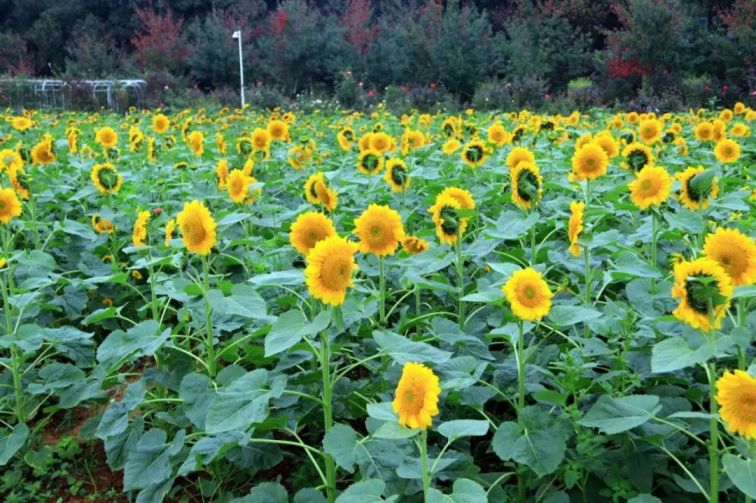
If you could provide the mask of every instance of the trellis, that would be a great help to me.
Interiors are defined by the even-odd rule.
[[[69,81],[57,79],[0,79],[0,95],[8,106],[15,108],[45,108],[66,109],[73,105],[72,94],[77,89],[84,89],[86,93],[91,95],[93,106],[103,106],[118,111],[124,100],[126,106],[134,105],[138,107],[142,106],[146,81],[139,79],[125,79],[75,80]],[[120,92],[120,96],[125,99],[116,99]]]

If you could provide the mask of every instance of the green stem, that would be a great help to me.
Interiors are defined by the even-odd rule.
[[[427,429],[423,429],[421,433],[421,439],[418,445],[420,451],[423,491],[423,502],[428,503],[429,499],[429,492],[431,479],[431,475],[429,468],[427,449]]]
[[[320,360],[322,375],[323,393],[322,397],[323,407],[324,426],[325,434],[329,433],[333,426],[332,403],[332,384],[330,366],[330,350],[328,336],[325,330],[321,332],[321,349]],[[336,469],[333,457],[329,454],[324,454],[325,465],[326,485],[327,501],[331,503],[335,502],[335,481]]]
[[[521,417],[525,404],[525,369],[524,346],[524,329],[523,322],[521,319],[518,323],[518,336],[515,354],[517,366],[518,378],[518,400],[517,405],[518,418]],[[526,490],[526,470],[523,465],[518,468],[518,478],[517,482],[518,492],[518,501],[521,503],[525,502]]]
[[[657,267],[657,220],[656,215],[653,210],[651,213],[652,228],[651,239],[652,239],[651,246],[651,264],[654,269]]]
[[[11,343],[10,348],[10,370],[12,377],[15,402],[15,413],[18,424],[26,422],[23,390],[23,386],[21,376],[21,360],[22,356],[15,344]],[[7,281],[0,280],[0,289],[2,293],[6,326],[6,334],[11,340],[14,334],[13,311],[9,299],[12,294],[13,283],[12,278],[12,273],[10,264],[6,264],[7,268]],[[10,246],[9,229],[3,225],[2,235],[4,257],[10,258]]]
[[[535,265],[536,261],[536,242],[535,229],[535,225],[530,226],[531,256],[530,264],[531,266]]]
[[[709,475],[710,479],[709,484],[709,503],[718,503],[719,499],[719,451],[718,442],[719,438],[718,415],[718,406],[716,400],[716,381],[717,373],[716,362],[714,361],[707,366],[707,373],[710,391],[710,413],[713,417],[710,420],[709,466]]]
[[[378,257],[379,267],[379,321],[382,326],[386,326],[386,314],[385,310],[386,294],[386,282],[384,260],[385,259],[381,256]]]
[[[212,308],[208,300],[207,295],[210,289],[209,278],[209,263],[206,255],[201,256],[203,271],[203,287],[205,303],[206,323],[206,337],[207,367],[208,372],[211,378],[214,378],[216,374],[217,364],[215,356],[212,321]]]
[[[458,323],[461,330],[464,330],[465,318],[465,306],[462,300],[464,293],[464,264],[462,256],[461,241],[461,234],[458,226],[457,233],[457,238],[455,242],[456,260],[457,285],[458,291]]]

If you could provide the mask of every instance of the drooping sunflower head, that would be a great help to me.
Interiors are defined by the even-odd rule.
[[[528,210],[537,205],[541,198],[543,193],[543,181],[538,167],[533,162],[519,162],[510,172],[510,176],[512,191],[512,201],[518,206],[523,209]]]
[[[436,227],[436,235],[442,243],[452,244],[456,243],[457,239],[464,234],[467,226],[467,218],[460,216],[458,210],[463,208],[460,201],[452,196],[441,193],[437,197],[434,204],[429,209]]]
[[[386,162],[386,171],[383,179],[389,184],[393,192],[402,192],[408,189],[410,186],[411,181],[406,163],[402,159],[394,158],[396,159],[391,159]]]
[[[351,150],[352,146],[355,136],[354,130],[349,127],[344,127],[337,135],[337,140],[341,149],[346,152]]]
[[[308,162],[312,160],[312,149],[304,145],[295,145],[288,150],[288,162],[290,166],[296,170],[302,169]]]
[[[704,254],[718,263],[731,278],[735,286],[752,285],[756,280],[756,242],[750,237],[735,229],[729,229],[720,227],[713,234],[709,234],[706,238],[703,249]]]
[[[739,144],[733,140],[729,139],[722,139],[716,143],[714,151],[716,157],[719,162],[727,164],[736,162],[740,157],[741,149]]]
[[[401,243],[404,250],[413,255],[419,254],[425,251],[429,248],[429,244],[426,240],[416,236],[406,236]]]
[[[575,179],[582,181],[592,180],[606,174],[609,160],[607,154],[601,146],[591,141],[576,151],[572,158],[572,173]]]
[[[152,130],[156,133],[160,134],[164,134],[170,127],[170,120],[165,114],[159,113],[154,115],[152,119]]]
[[[387,206],[372,204],[354,221],[356,235],[360,241],[360,252],[365,253],[372,253],[380,257],[394,254],[400,242],[405,236],[403,225],[399,213]]]
[[[274,119],[269,122],[267,126],[267,130],[272,140],[283,141],[289,141],[289,127],[287,123],[281,120]]]
[[[356,167],[357,165],[358,170],[367,175],[371,176],[380,172],[384,166],[384,158],[382,153],[377,150],[370,149],[361,151],[358,157]]]
[[[220,154],[226,154],[227,150],[227,144],[225,138],[222,134],[216,132],[215,137],[216,145],[217,149]]]
[[[511,306],[513,314],[522,320],[533,321],[542,319],[550,311],[553,294],[539,272],[531,268],[526,268],[514,272],[502,288],[505,295]]]
[[[195,155],[200,156],[204,155],[204,141],[205,139],[203,131],[192,131],[187,138],[187,142],[190,148]]]
[[[672,183],[672,178],[664,168],[657,166],[647,166],[637,173],[636,177],[629,185],[631,200],[639,209],[644,210],[653,205],[658,206],[665,202],[669,195]]]
[[[30,181],[25,169],[22,165],[15,167],[11,167],[8,171],[9,180],[12,186],[20,198],[24,200],[30,200],[31,194]]]
[[[111,234],[114,230],[114,226],[112,222],[108,219],[104,218],[97,214],[93,214],[91,218],[91,224],[94,230],[99,234]]]
[[[22,212],[21,204],[14,190],[9,188],[0,188],[0,223],[7,225],[12,219],[21,216]]]
[[[132,242],[135,247],[139,247],[144,246],[148,235],[147,226],[150,216],[150,212],[144,210],[142,211],[138,211],[137,216],[132,233]]]
[[[532,152],[526,148],[522,147],[514,147],[511,152],[507,155],[506,164],[510,170],[517,166],[520,162],[524,162],[535,163],[535,158]]]
[[[318,171],[316,174],[310,175],[305,183],[304,190],[305,197],[308,202],[312,204],[320,204],[318,197],[318,192],[316,189],[316,184],[319,183],[325,184],[324,173]]]
[[[674,285],[671,292],[673,297],[680,297],[680,303],[673,313],[679,320],[693,327],[706,332],[721,327],[721,321],[730,305],[733,289],[732,281],[723,268],[715,261],[710,258],[700,258],[693,261],[681,262],[674,267]]]
[[[574,256],[579,256],[581,252],[581,248],[577,241],[584,228],[584,221],[585,202],[572,201],[570,205],[571,214],[568,223],[568,236],[570,243],[569,251]]]
[[[402,136],[401,140],[402,150],[402,155],[407,155],[411,150],[415,150],[421,148],[425,143],[425,137],[421,131],[411,129],[407,129]]]
[[[164,245],[166,247],[170,247],[173,236],[176,226],[176,220],[171,217],[166,224],[165,230]]]
[[[352,276],[357,267],[354,257],[359,245],[349,242],[344,238],[337,235],[332,235],[316,243],[307,256],[307,265],[305,271],[305,281],[311,295],[315,298],[326,304],[338,306],[344,303],[347,288],[354,286]]]
[[[108,149],[113,148],[117,145],[118,137],[117,132],[112,128],[107,126],[100,129],[96,132],[95,141],[103,147]]]
[[[177,216],[177,222],[182,235],[183,243],[189,251],[201,255],[208,255],[217,242],[216,231],[217,225],[209,210],[201,201],[195,200],[190,202],[185,202],[183,209]]]
[[[467,143],[463,148],[461,152],[461,157],[465,164],[472,168],[480,167],[487,159],[487,150],[485,145],[482,141],[474,140]]]
[[[728,431],[740,435],[746,439],[756,440],[756,378],[742,370],[734,370],[734,372],[726,371],[716,382],[717,393],[715,398],[719,405],[719,413]]]
[[[700,166],[698,167],[689,167],[682,172],[677,174],[676,177],[680,183],[680,187],[679,200],[687,207],[692,210],[696,210],[703,209],[709,206],[711,200],[717,197],[719,188],[717,178],[713,170],[707,170]]]
[[[392,402],[392,408],[399,417],[398,422],[409,428],[428,429],[432,424],[432,418],[439,413],[438,402],[441,391],[439,379],[428,367],[419,363],[409,362],[403,366],[402,374],[396,389],[395,398]]]
[[[725,137],[726,123],[719,119],[715,119],[712,123],[712,140],[717,143]]]
[[[650,148],[640,143],[634,142],[626,146],[622,151],[623,161],[620,166],[627,169],[631,169],[637,172],[641,170],[645,167],[653,164],[654,160],[654,155]]]
[[[46,138],[35,145],[32,149],[31,154],[32,162],[35,164],[40,164],[45,165],[54,162],[56,159],[52,144],[52,138]]]
[[[217,187],[221,190],[225,190],[226,186],[227,179],[229,174],[229,170],[228,161],[225,159],[219,159],[216,165],[216,175],[218,182]]]
[[[656,119],[647,119],[640,122],[638,130],[638,136],[643,143],[648,144],[653,144],[661,139],[663,128],[662,122]]]
[[[100,164],[96,164],[92,167],[91,174],[91,180],[99,192],[103,194],[117,193],[120,189],[122,185],[123,179],[117,172],[116,168],[111,163],[104,163]]]
[[[310,211],[300,214],[292,225],[289,236],[291,245],[302,255],[307,256],[312,248],[320,241],[328,237],[336,235],[336,230],[332,220],[322,213]]]
[[[253,179],[242,171],[243,170],[235,169],[230,171],[226,183],[226,188],[230,198],[235,203],[243,203],[248,193],[248,188]]]

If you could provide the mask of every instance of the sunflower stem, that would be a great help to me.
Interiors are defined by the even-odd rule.
[[[385,271],[384,258],[381,256],[378,257],[379,267],[379,321],[381,326],[386,326],[386,313],[385,309],[386,295],[386,284]]]
[[[652,210],[651,213],[651,221],[652,225],[651,238],[651,265],[655,270],[657,267],[657,242],[658,224],[657,219],[656,212]],[[654,295],[656,292],[656,283],[654,279],[651,279],[651,290]]]
[[[462,256],[461,239],[461,233],[458,225],[457,232],[457,238],[455,242],[456,260],[457,285],[458,291],[458,323],[461,331],[464,329],[465,319],[465,307],[462,299],[464,295],[464,270],[463,272],[464,265]]]
[[[429,492],[431,479],[431,475],[429,468],[427,449],[427,429],[423,429],[421,433],[421,439],[418,445],[420,451],[423,491],[423,502],[428,503],[429,499]]]
[[[515,349],[515,354],[517,366],[518,380],[518,388],[517,409],[518,418],[521,418],[523,410],[525,406],[525,369],[524,346],[524,321],[518,320],[518,337]],[[522,503],[525,499],[526,488],[525,469],[521,466],[518,470],[518,501]]]
[[[537,255],[536,246],[535,225],[532,225],[530,228],[531,255],[530,266],[534,266],[536,262],[536,253]]]
[[[718,503],[719,499],[719,451],[718,444],[719,438],[718,415],[718,407],[716,399],[716,380],[717,374],[716,361],[711,361],[707,367],[707,375],[709,384],[710,398],[710,413],[713,417],[710,420],[709,466],[709,503]]]
[[[320,360],[323,389],[322,402],[323,406],[324,430],[326,435],[330,432],[333,426],[332,403],[332,378],[330,368],[330,350],[327,332],[324,329],[321,333],[321,349]],[[336,469],[334,460],[331,454],[324,454],[325,467],[327,499],[329,503],[333,503],[336,497],[335,490],[335,481]]]
[[[207,365],[208,372],[211,378],[215,377],[217,368],[214,349],[213,331],[212,324],[212,309],[207,296],[210,289],[209,284],[209,263],[206,255],[201,256],[203,271],[203,287],[206,318],[206,349],[208,362]]]
[[[15,402],[15,413],[18,425],[25,422],[25,412],[23,392],[23,385],[21,377],[21,372],[22,356],[15,344],[10,344],[10,370],[12,377]],[[0,287],[5,313],[6,335],[11,338],[14,332],[13,315],[13,309],[9,301],[13,291],[12,271],[9,263],[6,263],[7,271],[7,281],[0,280]],[[3,225],[2,234],[3,256],[9,261],[10,255],[12,238],[9,235],[10,231],[7,225]]]
[[[737,322],[737,326],[741,328],[746,328],[746,316],[747,310],[745,305],[746,299],[741,298],[737,300],[736,304]],[[745,371],[748,367],[745,347],[743,345],[739,345],[738,350],[738,368]]]

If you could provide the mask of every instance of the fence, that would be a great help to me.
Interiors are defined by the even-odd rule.
[[[146,82],[140,79],[104,80],[68,80],[46,79],[0,79],[0,106],[18,109],[24,108],[79,109],[93,109],[108,108],[118,112],[126,109],[130,106],[142,107]]]

